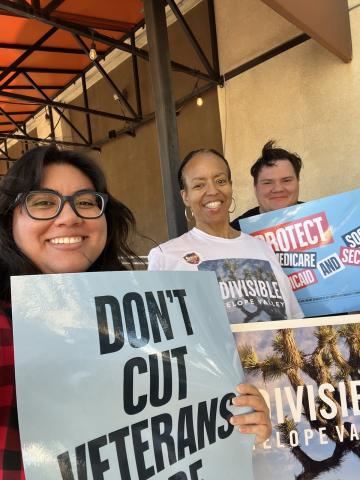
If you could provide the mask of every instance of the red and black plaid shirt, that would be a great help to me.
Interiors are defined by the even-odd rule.
[[[13,338],[10,305],[0,301],[0,480],[25,480],[21,454],[17,412],[16,403],[14,359]]]

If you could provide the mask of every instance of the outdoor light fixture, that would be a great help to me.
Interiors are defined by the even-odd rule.
[[[94,38],[92,38],[92,41],[91,46],[89,52],[89,57],[91,61],[92,61],[96,60],[97,56],[96,46],[94,40]]]
[[[204,102],[198,87],[199,80],[197,80],[193,89],[193,93],[196,93],[196,103],[198,107],[204,106],[203,105]]]
[[[90,49],[89,53],[89,57],[92,61],[96,60],[97,54],[97,52],[95,48],[94,49],[95,45],[95,43]]]
[[[200,94],[197,96],[196,103],[198,107],[201,107],[202,106],[204,102],[202,96]]]

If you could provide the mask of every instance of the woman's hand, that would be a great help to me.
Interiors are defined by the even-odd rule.
[[[255,445],[264,442],[271,435],[272,427],[268,408],[264,399],[257,388],[250,384],[241,384],[237,386],[237,390],[240,394],[232,399],[232,404],[236,406],[247,407],[253,408],[251,412],[232,416],[230,420],[231,424],[238,427],[241,433],[250,433],[255,434]]]

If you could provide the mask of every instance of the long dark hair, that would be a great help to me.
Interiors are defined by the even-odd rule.
[[[129,246],[128,241],[130,233],[135,230],[135,219],[131,211],[123,204],[110,195],[107,189],[105,177],[101,169],[93,160],[82,153],[69,150],[60,150],[54,146],[34,148],[23,155],[8,172],[0,183],[0,298],[4,300],[10,300],[10,275],[18,275],[37,274],[41,273],[37,267],[18,248],[13,238],[12,227],[13,208],[17,197],[19,193],[26,193],[40,188],[45,166],[53,164],[69,164],[79,169],[90,179],[94,186],[95,190],[107,194],[109,198],[105,211],[105,215],[107,222],[107,241],[104,249],[98,258],[90,267],[88,271],[126,270],[128,266],[133,269],[134,259],[139,259]]]

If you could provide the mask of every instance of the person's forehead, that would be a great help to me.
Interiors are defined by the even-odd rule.
[[[82,188],[93,188],[92,182],[88,176],[80,169],[73,165],[65,163],[58,163],[60,164],[53,163],[45,166],[43,172],[41,183],[41,188],[51,188],[56,189],[56,186],[60,187],[64,185],[69,186],[73,185],[75,186],[79,184],[84,185]]]
[[[291,176],[296,176],[294,168],[290,161],[286,159],[280,159],[274,161],[273,165],[266,165],[261,168],[258,176],[258,180],[271,179],[278,179]]]
[[[225,163],[221,158],[214,154],[210,152],[211,153],[199,153],[194,156],[187,164],[184,168],[184,175],[192,178],[195,177],[201,177],[206,176],[211,173],[213,175],[219,174],[219,175],[223,173],[227,175],[228,173],[227,167]]]

